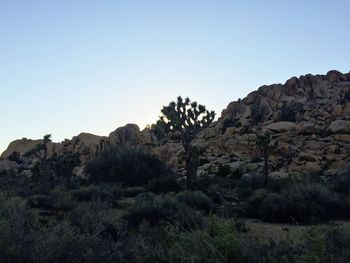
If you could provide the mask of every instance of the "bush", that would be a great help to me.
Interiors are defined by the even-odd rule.
[[[82,187],[78,189],[72,191],[72,196],[78,201],[94,201],[92,200],[113,201],[118,200],[122,195],[123,191],[119,185],[106,185],[103,184],[99,185],[90,185],[86,187]]]
[[[169,175],[167,176],[156,178],[152,180],[148,183],[148,190],[153,192],[156,193],[179,192],[182,188],[182,186],[178,181],[176,177],[172,175]]]
[[[174,216],[178,209],[177,204],[175,200],[167,196],[159,196],[149,193],[147,194],[140,195],[137,197],[136,204],[131,208],[130,208],[128,212],[124,217],[130,227],[136,226],[145,221],[151,226],[155,226],[160,220],[168,221]]]
[[[89,182],[120,182],[127,186],[139,186],[146,185],[150,180],[172,173],[167,166],[155,156],[139,149],[127,148],[123,148],[119,149],[112,149],[104,152],[93,161],[87,164],[85,172],[89,175]]]
[[[173,262],[237,262],[240,257],[240,251],[238,239],[235,230],[233,219],[227,220],[215,217],[210,217],[207,225],[201,229],[193,229],[188,231],[184,231],[176,227],[169,227],[169,233],[171,237],[169,250],[173,258]]]
[[[214,204],[211,199],[202,192],[200,191],[183,191],[176,195],[178,201],[185,204],[194,209],[198,210],[202,210],[208,213],[214,208]]]
[[[327,255],[330,260],[330,262],[350,262],[350,230],[345,228],[346,227],[334,227],[327,229],[325,233],[325,241],[326,245]]]
[[[51,196],[49,195],[39,194],[31,196],[27,200],[27,204],[32,208],[40,208],[48,210],[53,208],[53,201]]]
[[[275,193],[271,194],[264,199],[261,209],[261,216],[265,221],[286,222],[293,222],[291,223],[300,222],[305,223],[318,222],[323,220],[336,219],[341,219],[349,217],[349,204],[340,199],[338,195],[332,192],[322,184],[318,183],[307,183],[305,184],[297,184],[279,194]]]
[[[70,194],[64,191],[55,191],[52,193],[53,203],[53,208],[58,211],[69,211],[73,209],[75,204]]]
[[[18,198],[12,198],[10,199],[6,198],[2,195],[0,195],[0,258],[0,262],[28,262],[31,257],[34,242],[35,242],[34,230],[36,226],[36,219],[33,213],[25,206],[25,202]]]
[[[252,217],[259,217],[260,215],[260,208],[261,208],[264,201],[269,194],[268,190],[264,189],[258,189],[254,191],[253,195],[248,198],[247,203],[246,211],[245,212],[247,216]]]
[[[89,203],[81,203],[73,210],[67,215],[68,222],[73,226],[83,232],[87,232],[91,234],[95,234],[101,232],[104,228],[106,224],[108,215],[108,209],[111,205],[105,202],[98,201],[94,201]]]
[[[207,221],[207,217],[203,216],[203,215],[200,211],[196,211],[190,207],[187,206],[182,204],[178,204],[178,210],[176,214],[171,218],[171,222],[173,223],[179,228],[183,230],[186,230],[201,229],[208,223]]]
[[[86,262],[90,263],[99,262],[123,262],[123,255],[120,249],[120,243],[116,243],[111,240],[102,238],[95,233],[82,232],[78,229],[70,225],[66,222],[62,222],[53,227],[45,228],[40,231],[40,237],[35,245],[35,254],[31,262],[49,262],[55,263],[64,262],[77,262]],[[28,258],[26,260],[20,262],[30,262]]]
[[[143,187],[137,186],[133,186],[135,187],[128,187],[124,189],[123,190],[123,196],[126,197],[134,197],[142,193],[146,192],[146,189]]]
[[[269,109],[265,106],[260,104],[261,103],[253,103],[250,108],[251,112],[250,118],[253,125],[256,125],[262,122],[266,117],[269,113]]]

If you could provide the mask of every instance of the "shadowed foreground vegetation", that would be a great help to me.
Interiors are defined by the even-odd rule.
[[[53,172],[58,166],[50,166],[52,170],[42,169],[46,172],[32,177],[19,177],[12,174],[3,174],[0,179],[0,262],[260,262],[350,262],[350,227],[346,221],[350,216],[349,187],[337,184],[327,185],[319,177],[309,181],[280,180],[271,182],[265,187],[264,182],[242,182],[238,175],[224,176],[222,171],[210,177],[197,178],[194,184],[194,191],[186,191],[186,181],[181,179],[156,157],[144,150],[127,148],[123,149],[110,149],[86,166],[87,178],[78,178],[71,175],[67,188],[67,177]],[[66,167],[63,160],[72,161],[68,158],[60,158],[60,167]]]

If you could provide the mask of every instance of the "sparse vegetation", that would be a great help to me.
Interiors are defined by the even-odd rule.
[[[17,172],[2,172],[0,182],[0,263],[17,262],[169,262],[175,263],[216,262],[288,263],[311,262],[350,262],[350,218],[349,177],[346,167],[329,178],[316,173],[312,178],[304,177],[273,176],[276,163],[271,153],[278,145],[273,143],[270,133],[257,133],[261,129],[245,121],[243,128],[237,119],[225,121],[224,128],[233,127],[239,128],[239,133],[250,133],[242,145],[248,145],[250,153],[255,150],[255,157],[248,161],[238,154],[227,155],[219,153],[214,161],[211,155],[203,155],[212,149],[192,145],[195,135],[212,122],[214,114],[195,102],[180,97],[162,110],[163,116],[150,131],[160,145],[170,139],[173,145],[181,141],[185,154],[186,168],[172,169],[164,162],[171,160],[173,152],[167,149],[164,158],[159,158],[146,148],[137,147],[127,143],[114,147],[109,143],[88,162],[84,162],[85,176],[77,176],[72,172],[76,166],[80,166],[84,156],[64,148],[63,152],[49,152],[50,135],[45,136],[40,144],[25,155],[28,159],[15,152],[4,161],[19,168]],[[251,120],[256,124],[267,116],[267,111],[253,104]],[[316,169],[317,156],[303,154],[299,156],[301,165],[308,164]],[[285,121],[295,121],[295,111],[285,106],[280,117]],[[26,161],[31,166],[31,176],[17,176]],[[194,181],[197,165],[208,167],[198,179]],[[256,148],[249,146],[254,137],[254,131],[256,135]],[[279,162],[277,170],[282,170],[287,162]],[[229,145],[231,142],[228,133],[223,136]],[[186,182],[182,177],[186,169]],[[177,164],[181,164],[183,160],[176,159]],[[290,149],[281,147],[280,152]],[[342,153],[338,147],[334,150]]]

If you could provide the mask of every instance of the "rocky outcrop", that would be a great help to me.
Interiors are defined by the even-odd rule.
[[[70,140],[65,140],[65,141],[61,143],[64,145],[65,149],[72,150],[76,152],[80,152],[81,160],[84,164],[87,161],[91,160],[98,155],[99,152],[102,151],[105,146],[106,143],[108,138],[104,136],[98,136],[93,134],[87,133],[81,133],[77,136],[75,136]]]
[[[2,153],[1,157],[4,158],[8,158],[12,153],[17,152],[21,154],[19,155],[23,155],[25,154],[36,147],[38,144],[43,143],[41,139],[37,140],[33,140],[25,138],[21,138],[23,139],[16,140],[10,143],[7,149]],[[58,152],[58,153],[62,151],[63,147],[60,143],[54,143],[50,142],[49,144],[48,142],[48,155],[51,156],[56,152]]]
[[[224,156],[236,156],[239,160],[250,162],[256,160],[255,164],[256,172],[260,172],[262,168],[261,154],[256,146],[256,134],[269,130],[272,134],[271,144],[275,145],[273,150],[270,154],[269,162],[270,170],[275,178],[284,177],[284,174],[318,175],[335,165],[339,165],[350,162],[350,74],[344,74],[333,70],[324,75],[313,75],[309,74],[304,76],[291,78],[284,84],[278,84],[261,87],[244,98],[229,104],[213,127],[206,129],[198,136],[197,145],[205,148],[208,161]],[[211,161],[210,165],[206,164],[212,171],[215,163]]]
[[[156,136],[152,133],[150,128],[146,128],[142,131],[141,132],[137,124],[128,124],[124,126],[116,129],[116,130],[109,134],[108,141],[110,144],[115,145],[153,145],[157,144],[157,140]]]
[[[256,144],[257,134],[267,130],[271,132],[271,150],[269,160],[269,170],[273,179],[325,175],[339,169],[350,161],[350,74],[346,74],[333,70],[324,75],[308,75],[290,78],[283,84],[277,84],[261,87],[244,98],[230,103],[222,113],[218,120],[198,134],[193,144],[202,152],[199,162],[198,175],[212,175],[216,173],[225,171],[236,176],[244,175],[243,179],[260,178],[263,165],[262,155]],[[67,147],[81,154],[83,162],[93,159],[101,151],[107,147],[116,146],[142,146],[148,148],[173,167],[182,173],[184,165],[182,158],[183,150],[178,138],[170,135],[163,138],[158,138],[153,130],[148,128],[141,131],[136,124],[128,124],[110,133],[108,137],[98,136],[86,133],[82,133],[61,143],[50,143],[49,148],[49,153],[58,152]],[[6,158],[15,151],[23,154],[42,141],[23,139],[12,142],[1,157]]]

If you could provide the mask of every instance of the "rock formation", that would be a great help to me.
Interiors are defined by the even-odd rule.
[[[199,134],[195,142],[198,149],[202,149],[202,154],[199,161],[198,175],[214,175],[225,165],[232,174],[238,174],[244,178],[252,178],[261,172],[263,163],[260,153],[256,146],[256,135],[267,130],[272,136],[273,150],[270,154],[269,167],[271,178],[301,177],[317,175],[334,175],[350,162],[350,74],[344,74],[333,70],[324,75],[307,75],[299,77],[293,77],[284,84],[278,84],[261,87],[244,98],[230,103],[227,108],[223,110],[218,120]],[[113,145],[130,145],[147,147],[181,172],[183,165],[181,156],[182,148],[177,137],[169,135],[159,139],[153,129],[147,128],[142,131],[134,124],[129,124],[115,130],[106,137],[83,133],[61,143],[50,143],[49,152],[60,152],[65,147],[70,147],[81,154],[83,163],[90,160],[106,147]],[[1,157],[6,158],[15,151],[23,154],[33,148],[41,140],[33,140],[23,139],[12,142]]]

